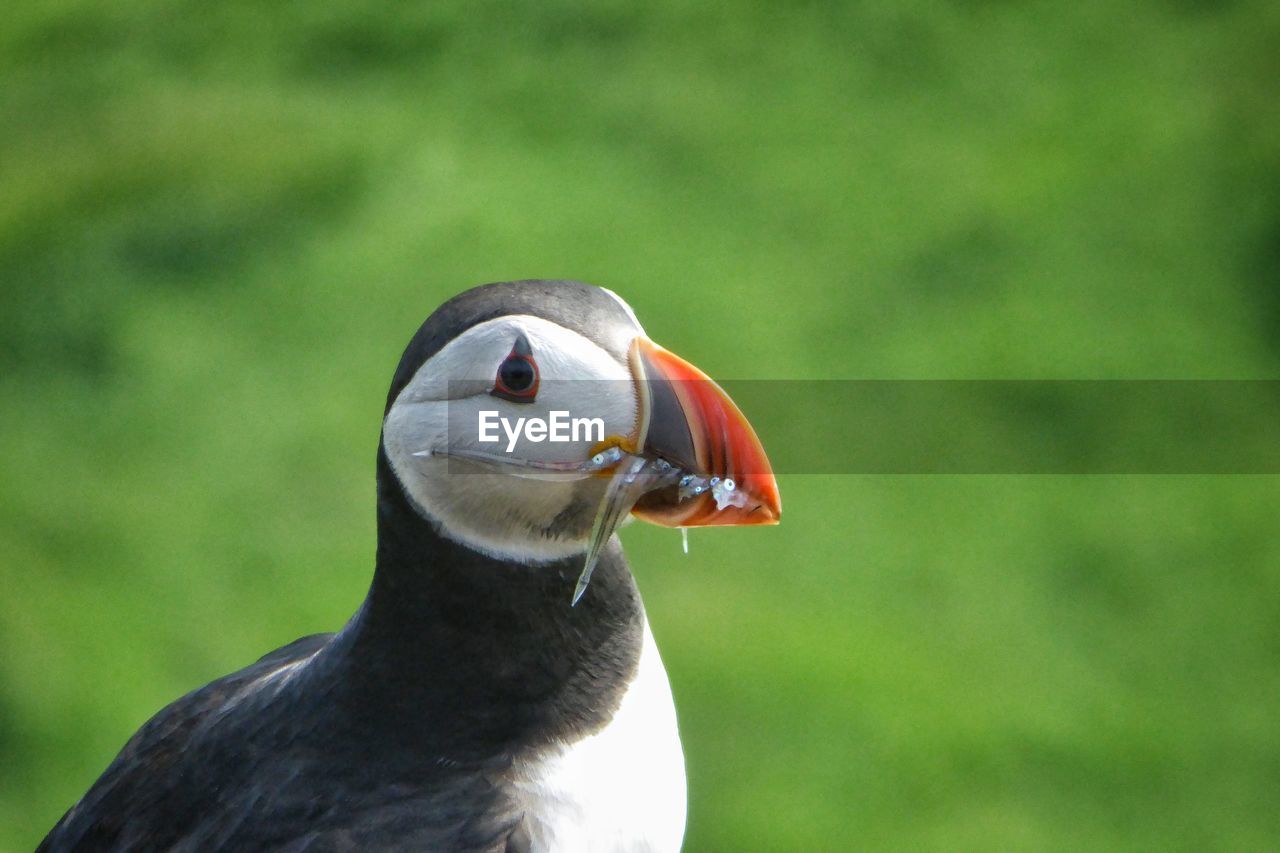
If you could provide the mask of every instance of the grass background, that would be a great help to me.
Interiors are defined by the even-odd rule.
[[[1280,363],[1280,5],[1244,0],[1047,3],[560,3],[16,1],[0,32],[0,850],[29,850],[151,713],[176,696],[305,633],[338,628],[360,601],[372,568],[374,454],[385,387],[407,337],[441,300],[474,283],[520,277],[576,277],[613,287],[633,305],[652,336],[720,378],[1277,378]],[[688,558],[673,532],[634,526],[624,534],[677,695],[692,785],[687,850],[1272,849],[1280,842],[1280,484],[1275,477],[808,476],[783,477],[787,520],[777,529],[694,533]],[[857,441],[834,424],[812,423],[812,442]],[[767,444],[772,423],[804,412],[751,412]]]

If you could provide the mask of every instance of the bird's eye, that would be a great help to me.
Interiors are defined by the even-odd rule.
[[[512,351],[499,366],[491,394],[515,402],[531,402],[535,397],[538,389],[539,377],[536,363],[533,358],[527,341],[521,336]]]

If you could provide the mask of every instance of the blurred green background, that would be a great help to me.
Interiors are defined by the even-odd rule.
[[[1280,365],[1280,4],[1240,0],[1049,3],[655,3],[118,2],[16,0],[0,32],[0,850],[29,850],[149,715],[176,696],[303,634],[338,628],[359,603],[372,570],[374,454],[384,393],[404,343],[437,303],[474,283],[520,277],[576,277],[614,288],[634,306],[651,335],[719,378],[1277,378]],[[1275,849],[1280,842],[1280,481],[1273,477],[829,476],[784,476],[785,522],[776,529],[695,532],[686,558],[675,533],[636,525],[623,532],[675,687],[690,771],[688,850]],[[813,423],[812,442],[857,442],[837,424]],[[774,418],[805,418],[794,411],[751,413],[767,445]]]

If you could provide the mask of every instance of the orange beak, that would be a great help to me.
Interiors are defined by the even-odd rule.
[[[732,480],[746,499],[742,506],[728,505],[720,510],[710,491],[680,500],[678,488],[673,486],[644,495],[632,510],[634,515],[652,523],[670,527],[775,524],[779,521],[781,506],[777,482],[760,440],[746,418],[722,388],[696,367],[643,337],[637,337],[631,345],[630,361],[640,389],[641,400],[637,452],[660,457],[689,473]]]

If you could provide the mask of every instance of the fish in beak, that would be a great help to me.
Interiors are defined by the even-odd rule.
[[[782,507],[776,479],[762,445],[749,422],[723,389],[695,366],[640,335],[631,344],[629,357],[640,400],[637,432],[622,446],[609,448],[607,457],[595,456],[613,466],[600,473],[611,478],[594,523],[585,563],[572,599],[575,605],[586,589],[601,549],[628,512],[659,526],[682,527],[777,524]]]
[[[640,455],[663,459],[686,473],[722,483],[729,481],[742,498],[718,507],[714,488],[710,488],[682,501],[678,484],[647,493],[632,511],[634,515],[652,523],[670,527],[777,524],[781,509],[777,482],[762,445],[753,428],[725,391],[697,367],[645,338],[639,336],[632,342],[630,358],[640,391],[640,422],[637,443]]]

